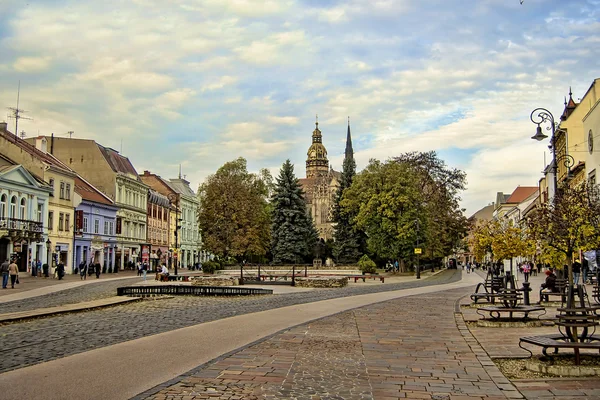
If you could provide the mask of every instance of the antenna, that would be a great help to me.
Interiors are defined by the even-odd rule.
[[[67,134],[68,134],[70,139],[71,139],[73,134],[74,134],[74,131],[68,131]]]
[[[21,140],[22,138],[23,140],[26,136],[26,133],[23,129],[20,133]]]
[[[18,131],[18,123],[19,119],[33,120],[32,118],[24,117],[20,114],[28,112],[19,108],[20,96],[20,79],[18,85],[18,90],[16,108],[10,107],[7,108],[10,110],[12,115],[9,115],[9,118],[14,119],[15,119],[15,135],[17,135]]]

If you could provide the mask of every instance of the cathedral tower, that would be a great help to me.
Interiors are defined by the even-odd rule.
[[[308,157],[306,161],[306,178],[314,178],[327,175],[329,171],[329,163],[327,157],[327,151],[325,147],[322,143],[322,134],[318,127],[318,118],[316,122],[316,127],[312,134],[312,143],[308,150],[307,155]]]

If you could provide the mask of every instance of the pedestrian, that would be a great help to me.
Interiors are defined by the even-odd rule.
[[[31,263],[31,272],[33,277],[36,277],[37,275],[37,265],[35,260],[32,260]]]
[[[526,282],[528,282],[531,269],[531,267],[530,263],[526,262],[522,265],[522,269],[524,276],[525,283]]]
[[[9,266],[9,271],[11,283],[11,286],[14,290],[14,287],[15,283],[19,283],[18,278],[18,267],[14,259]]]
[[[87,276],[87,272],[88,268],[87,264],[83,261],[82,261],[79,266],[80,280],[86,280]]]
[[[395,260],[394,264],[394,268],[395,272],[399,272],[399,265],[398,260]]]
[[[47,263],[46,263],[42,266],[44,277],[47,278],[49,277],[49,267]]]
[[[141,263],[139,261],[137,264],[137,276],[141,276],[143,273],[143,267]]]
[[[472,263],[468,262],[466,264],[466,270],[468,274],[471,272],[471,264]]]
[[[146,263],[142,264],[144,265],[140,265],[142,274],[143,276],[143,280],[146,281],[147,272],[148,268],[148,264]]]
[[[573,281],[574,285],[578,285],[581,272],[581,264],[579,258],[578,258],[573,262],[572,266],[573,276]]]
[[[588,283],[589,263],[589,261],[584,257],[583,256],[582,267],[582,275],[583,281],[582,279],[583,284],[584,284]]]
[[[8,282],[9,276],[9,261],[7,258],[0,266],[0,270],[2,274],[2,288],[6,290]]]
[[[56,274],[58,278],[58,280],[62,280],[65,274],[65,267],[63,263],[59,263],[56,269]]]
[[[99,263],[96,263],[95,266],[95,274],[97,279],[99,279],[101,270],[101,267]]]

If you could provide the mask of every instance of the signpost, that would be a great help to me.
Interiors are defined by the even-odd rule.
[[[422,249],[420,248],[415,248],[414,250],[414,254],[422,254]]]

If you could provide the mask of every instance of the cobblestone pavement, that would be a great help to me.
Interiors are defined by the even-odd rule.
[[[335,298],[378,292],[455,282],[460,280],[461,271],[452,270],[444,272],[425,280],[383,285],[356,286],[338,289],[327,289],[280,295],[226,298],[212,297],[177,297],[163,300],[147,301],[104,309],[10,324],[0,326],[0,372],[3,372],[89,350],[201,323],[239,315],[287,306]],[[108,282],[100,286],[90,285],[86,288],[69,289],[72,295],[80,296],[78,301],[86,301],[93,295],[102,296],[110,287],[113,295],[120,284],[116,282]],[[31,300],[37,302],[45,295]],[[84,289],[92,289],[92,293],[87,293]],[[80,295],[79,289],[84,290]]]
[[[446,399],[450,400],[471,399],[506,399],[505,388],[516,398],[520,398],[519,392],[495,383],[499,378],[491,376],[480,361],[481,348],[472,345],[457,326],[454,315],[454,301],[465,293],[465,288],[449,291],[407,297],[352,310],[293,328],[214,362],[202,366],[177,379],[139,395],[136,399],[164,400],[169,399],[313,399]]]

